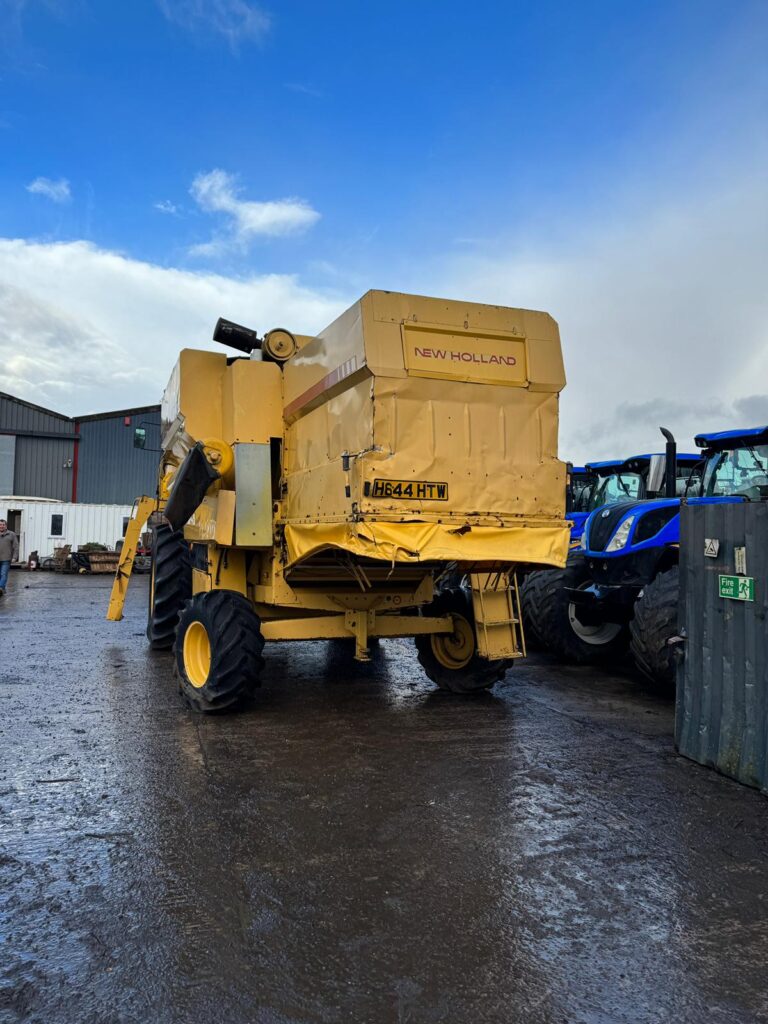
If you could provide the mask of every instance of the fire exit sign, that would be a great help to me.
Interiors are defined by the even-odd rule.
[[[719,575],[719,596],[722,598],[753,602],[755,591],[754,578],[745,576],[727,575]]]

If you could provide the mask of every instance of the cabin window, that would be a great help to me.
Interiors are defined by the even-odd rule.
[[[50,536],[55,537],[61,537],[63,534],[63,514],[51,514],[51,523]]]

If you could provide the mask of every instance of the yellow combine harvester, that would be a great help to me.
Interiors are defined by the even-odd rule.
[[[127,533],[107,618],[119,621],[138,537],[153,512],[156,523],[147,633],[153,648],[173,647],[181,689],[195,708],[209,712],[239,703],[258,685],[264,641],[351,638],[357,659],[367,660],[370,638],[414,636],[420,664],[438,687],[463,693],[491,687],[524,650],[515,568],[519,565],[564,566],[570,531],[564,519],[565,467],[557,458],[558,396],[565,382],[557,324],[545,313],[371,290],[315,338],[277,329],[259,339],[253,331],[220,320],[213,337],[247,354],[240,357],[195,350],[182,351],[162,400],[163,435],[157,497],[140,499]]]

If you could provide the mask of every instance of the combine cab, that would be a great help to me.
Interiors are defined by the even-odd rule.
[[[545,313],[371,291],[316,337],[303,337],[278,328],[261,339],[252,331],[221,320],[213,337],[245,353],[242,357],[183,350],[163,399],[163,445],[156,498],[140,500],[124,546],[108,617],[119,619],[132,560],[132,540],[152,512],[159,512],[147,631],[153,648],[173,648],[180,687],[193,707],[207,712],[239,704],[259,682],[264,642],[348,638],[358,659],[365,660],[373,637],[413,637],[424,673],[442,689],[464,693],[491,687],[524,651],[515,571],[519,567],[565,564],[570,529],[564,518],[565,466],[557,458],[558,395],[565,382],[557,324]],[[463,578],[463,586],[439,586],[448,578]]]

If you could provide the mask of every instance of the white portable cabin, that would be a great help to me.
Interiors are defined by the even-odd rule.
[[[131,514],[131,506],[57,502],[50,499],[13,496],[0,496],[0,518],[6,519],[9,528],[19,536],[19,561],[26,562],[33,551],[37,551],[40,559],[53,555],[54,549],[66,545],[71,545],[72,550],[77,550],[79,546],[91,542],[101,543],[113,551],[117,542],[122,539],[127,521]]]

